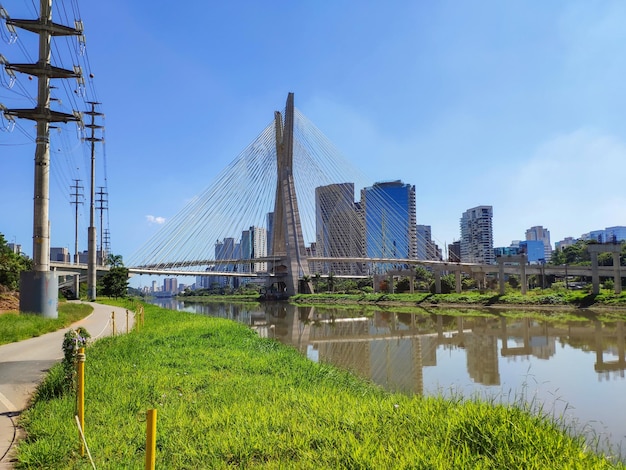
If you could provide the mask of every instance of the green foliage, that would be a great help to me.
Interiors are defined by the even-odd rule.
[[[108,258],[108,263],[110,267],[109,271],[103,276],[100,282],[100,287],[98,290],[105,296],[117,298],[122,297],[126,297],[128,292],[128,286],[129,270],[124,267],[121,256],[111,254]]]
[[[8,244],[3,235],[0,232],[0,285],[5,287],[10,290],[19,290],[20,272],[32,269],[32,260],[20,253],[15,253],[9,248]]]
[[[441,294],[448,294],[452,292],[455,292],[456,288],[456,282],[454,274],[448,274],[441,277]],[[434,281],[430,288],[431,293],[435,293],[436,288]]]
[[[400,279],[399,279],[396,284],[395,291],[398,293],[403,293],[410,292],[410,281],[408,277],[404,277]]]
[[[121,255],[109,254],[107,257],[106,261],[106,265],[110,266],[111,268],[122,267],[124,266],[123,261],[123,259]]]
[[[589,265],[591,261],[591,257],[586,247],[590,244],[596,244],[596,241],[588,241],[578,240],[575,244],[567,247],[562,250],[555,250],[553,253],[549,264],[556,265],[562,265],[566,264],[571,265]],[[613,264],[612,259],[612,254],[608,253],[600,253],[598,256],[598,264],[601,266],[609,266]],[[626,242],[621,242],[621,247],[620,263],[622,266],[626,266]]]
[[[84,327],[78,327],[76,330],[70,329],[65,333],[62,348],[64,355],[62,366],[64,373],[64,379],[65,389],[68,391],[74,389],[76,378],[76,369],[78,357],[78,349],[86,347],[88,341],[91,336]]]
[[[439,305],[452,304],[460,304],[492,306],[499,305],[558,305],[576,307],[588,307],[604,305],[619,307],[626,307],[626,291],[618,295],[609,290],[603,290],[597,297],[584,290],[570,291],[560,287],[556,289],[537,289],[529,292],[525,295],[508,287],[506,295],[501,296],[495,292],[481,293],[477,291],[464,292],[460,295],[453,292],[446,294],[423,293],[407,294],[386,294],[382,296],[378,294],[341,295],[325,294],[300,294],[289,299],[296,303],[312,305],[334,303],[368,303],[373,305],[385,302],[409,306],[424,304],[435,304]],[[442,278],[442,290],[445,285]]]
[[[97,468],[144,468],[145,410],[158,408],[157,468],[536,468],[624,468],[586,449],[583,437],[571,437],[550,419],[521,406],[500,405],[475,399],[409,396],[384,392],[374,385],[328,365],[309,361],[294,349],[256,335],[252,330],[236,322],[145,306],[146,324],[140,332],[102,339],[88,349],[86,392],[89,415],[89,446]],[[65,395],[55,399],[36,402],[21,418],[29,437],[18,445],[19,465],[26,468],[89,468],[88,462],[76,455],[75,398]]]

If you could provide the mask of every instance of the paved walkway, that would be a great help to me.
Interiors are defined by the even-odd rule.
[[[26,408],[33,393],[51,366],[63,359],[62,345],[63,337],[69,327],[39,337],[0,346],[0,470],[14,469],[12,458],[13,446],[18,436],[16,425],[19,414]],[[115,311],[116,325],[116,331],[120,333],[126,331],[126,309],[93,303],[89,303],[94,307],[94,311],[87,317],[72,325],[74,329],[82,325],[92,336],[91,341],[112,334],[111,313]],[[131,312],[129,316],[129,327],[132,328],[133,316]]]

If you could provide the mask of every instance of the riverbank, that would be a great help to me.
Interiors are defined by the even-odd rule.
[[[582,291],[569,291],[535,290],[523,295],[519,293],[510,293],[502,295],[493,292],[487,293],[473,292],[441,294],[424,293],[408,294],[386,294],[382,293],[372,294],[299,294],[290,298],[291,302],[302,304],[353,304],[374,306],[437,307],[463,307],[520,308],[535,308],[548,307],[552,309],[560,307],[569,309],[578,308],[626,310],[626,293],[617,295],[609,291],[603,291],[599,294],[595,295]]]
[[[86,438],[97,468],[143,468],[146,409],[157,408],[157,468],[625,468],[591,452],[582,437],[568,437],[568,423],[557,423],[522,404],[510,406],[459,397],[451,399],[413,397],[385,392],[376,386],[330,366],[309,361],[293,349],[257,336],[251,329],[235,322],[145,305],[145,326],[125,336],[102,339],[87,349],[86,377]],[[24,467],[67,468],[91,468],[88,460],[78,457],[74,418],[75,397],[68,395],[57,396],[45,393],[60,376],[54,368],[22,422],[30,437],[19,445],[19,460]]]

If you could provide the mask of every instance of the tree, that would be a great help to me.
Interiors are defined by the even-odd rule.
[[[10,290],[18,290],[19,286],[20,272],[32,269],[32,260],[20,253],[14,253],[8,245],[3,235],[0,232],[0,284],[6,287]]]
[[[110,254],[107,259],[107,263],[110,267],[109,271],[101,278],[101,291],[103,295],[110,297],[126,297],[128,289],[128,281],[129,273],[128,269],[124,267],[122,257],[123,256]]]
[[[335,277],[333,272],[330,272],[327,279],[329,280],[327,282],[328,288],[329,291],[334,292],[335,286]]]
[[[113,268],[116,267],[123,267],[123,259],[121,255],[108,254],[106,262],[107,265]]]

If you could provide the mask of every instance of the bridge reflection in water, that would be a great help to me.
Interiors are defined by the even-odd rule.
[[[541,321],[517,311],[515,317],[494,315],[493,312],[472,312],[474,315],[438,315],[437,312],[416,308],[416,314],[378,311],[366,318],[357,311],[327,308],[297,307],[285,303],[268,303],[254,307],[229,303],[208,304],[183,303],[171,298],[168,303],[156,302],[168,308],[195,312],[235,320],[252,326],[261,336],[270,337],[294,347],[314,361],[330,363],[353,372],[391,391],[409,394],[482,396],[503,401],[531,400],[545,411],[556,416],[565,415],[570,425],[573,421],[600,438],[607,445],[626,446],[626,428],[623,426],[623,409],[626,407],[626,336],[624,321],[601,322],[591,313],[578,321]],[[489,316],[476,316],[476,313],[490,313]]]

